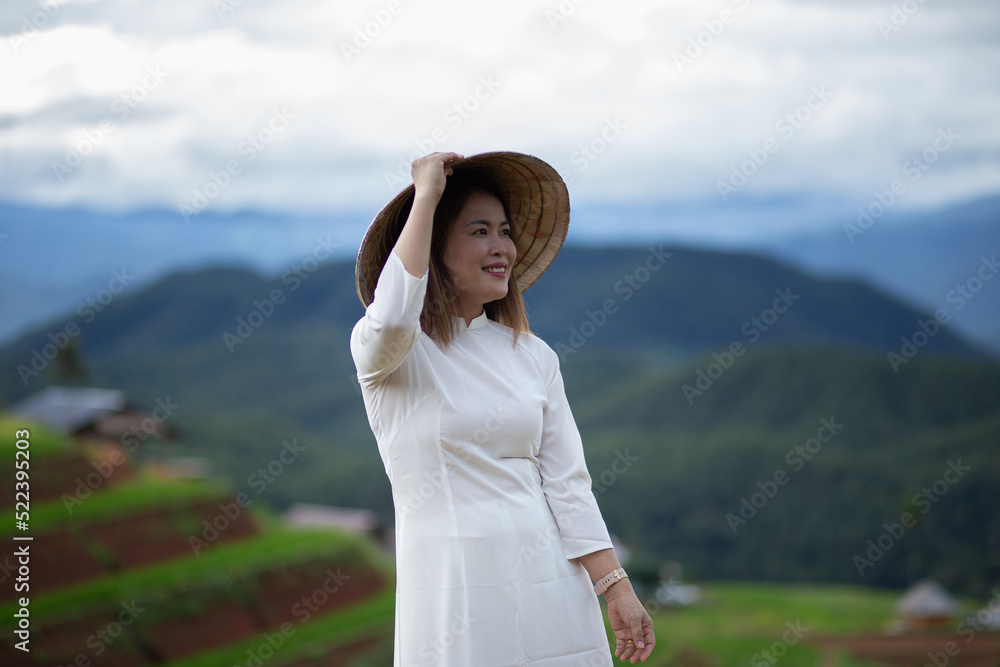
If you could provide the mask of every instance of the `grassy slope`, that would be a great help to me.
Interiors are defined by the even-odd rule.
[[[779,586],[752,584],[711,584],[703,587],[703,599],[699,604],[683,609],[658,608],[655,602],[647,605],[654,620],[657,647],[645,667],[660,667],[676,663],[676,654],[696,652],[717,667],[749,667],[753,658],[780,640],[789,622],[808,629],[801,642],[791,646],[780,662],[783,667],[812,667],[818,663],[820,653],[808,644],[809,636],[878,632],[891,616],[898,592],[873,589],[830,586]],[[274,660],[276,666],[308,652],[314,641],[340,644],[349,633],[355,639],[366,636],[369,617],[379,617],[392,611],[393,594],[391,590],[352,609],[350,614],[332,614],[290,634]],[[262,645],[262,637],[256,637],[200,656],[196,660],[182,663],[193,667],[238,663]],[[861,664],[843,659],[840,667],[850,667]],[[610,647],[614,647],[614,637],[606,623]]]
[[[34,424],[27,424],[21,419],[16,420],[5,414],[0,414],[0,445],[5,453],[14,451],[17,438],[16,433],[27,428],[31,434],[28,440],[30,444],[29,450],[32,456],[45,456],[49,454],[65,451],[67,447],[64,438],[56,432],[48,428]]]
[[[360,560],[383,573],[389,583],[384,591],[342,610],[314,618],[310,623],[298,625],[281,653],[289,655],[313,655],[343,643],[350,643],[365,635],[384,635],[392,626],[394,594],[393,562],[367,539],[344,533],[325,530],[288,530],[261,506],[250,507],[263,532],[250,539],[214,545],[201,555],[169,560],[32,596],[32,618],[37,622],[69,619],[131,599],[155,609],[143,615],[145,619],[156,614],[155,608],[192,603],[187,598],[226,590],[238,596],[250,583],[249,577],[260,571],[293,566],[320,557],[330,562],[351,563]],[[161,480],[140,472],[136,478],[121,486],[99,489],[69,512],[60,498],[32,504],[32,529],[50,529],[83,521],[109,520],[118,515],[154,507],[170,507],[188,500],[225,496],[232,491],[216,481]],[[63,435],[0,415],[0,429],[13,439],[13,430],[27,427],[31,432],[31,453],[34,460],[68,448]],[[237,664],[248,649],[261,644],[261,636],[188,659],[181,664]],[[0,605],[0,613],[12,615],[17,603],[13,600]]]
[[[899,592],[841,586],[790,586],[747,584],[714,584],[703,587],[703,601],[691,607],[679,609],[661,609],[652,613],[658,645],[645,667],[660,667],[672,664],[677,653],[694,651],[708,658],[718,667],[752,666],[755,658],[766,659],[761,653],[771,648],[787,629],[786,622],[806,628],[802,640],[791,646],[780,660],[781,667],[812,667],[819,663],[819,652],[808,644],[809,636],[879,632],[890,616]],[[843,659],[841,667],[857,664]],[[656,605],[647,605],[648,609],[656,609]]]

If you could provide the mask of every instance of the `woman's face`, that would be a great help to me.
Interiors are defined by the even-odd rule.
[[[484,304],[506,297],[510,272],[516,258],[516,248],[511,237],[511,225],[505,216],[502,203],[493,195],[478,191],[470,194],[447,234],[442,258],[458,291],[459,311],[468,322],[482,313]]]

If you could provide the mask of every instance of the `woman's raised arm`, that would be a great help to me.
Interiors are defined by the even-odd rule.
[[[446,177],[452,173],[450,163],[463,158],[455,153],[433,153],[413,161],[411,168],[415,191],[414,201],[411,210],[394,248],[408,273],[416,277],[422,277],[428,269],[434,212],[445,188]]]
[[[372,301],[352,331],[351,350],[362,386],[374,386],[386,380],[403,362],[414,346],[420,331],[420,319],[426,287],[434,212],[443,192],[446,178],[452,171],[448,164],[462,157],[454,153],[434,153],[414,161],[412,168],[415,190],[414,202],[404,227],[386,261]]]

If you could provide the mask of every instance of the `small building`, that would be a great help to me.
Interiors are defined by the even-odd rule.
[[[899,630],[906,632],[917,632],[952,628],[959,611],[960,603],[935,581],[923,580],[913,585],[896,604],[895,611],[897,616]]]
[[[178,430],[169,421],[178,406],[168,398],[158,399],[154,408],[148,409],[129,401],[121,390],[87,387],[50,386],[10,406],[6,411],[13,416],[34,422],[67,435],[70,442],[78,446],[77,450],[86,450],[85,456],[92,461],[110,461],[124,473],[116,476],[117,481],[122,481],[131,475],[131,466],[126,463],[124,457],[126,452],[146,461],[150,471],[160,476],[179,478],[206,478],[210,473],[210,462],[204,458],[172,458],[157,450],[160,443],[176,441],[179,437]]]
[[[177,436],[177,430],[167,423],[168,412],[158,407],[152,410],[146,410],[128,401],[122,391],[99,388],[50,386],[10,406],[7,411],[12,415],[34,421],[79,439],[88,440],[107,440],[123,443],[131,437],[140,442],[152,437],[162,440],[174,440]]]
[[[288,508],[284,515],[286,525],[299,528],[318,527],[332,528],[367,535],[389,551],[394,551],[394,543],[389,540],[392,536],[373,510],[302,503],[295,503]]]
[[[898,600],[895,609],[896,617],[883,634],[829,635],[811,636],[807,641],[821,652],[820,665],[831,667],[840,664],[840,656],[845,652],[850,655],[852,665],[856,661],[886,664],[898,667],[911,667],[934,664],[943,667],[995,667],[1000,664],[1000,634],[989,626],[1000,607],[1000,594],[995,595],[984,607],[971,616],[960,619],[961,604],[936,582],[927,579],[914,585]]]

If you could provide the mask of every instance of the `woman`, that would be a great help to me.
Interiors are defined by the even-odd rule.
[[[604,593],[616,642],[615,655],[633,663],[650,657],[654,643],[652,624],[617,559],[591,488],[579,434],[567,403],[556,353],[529,331],[521,295],[552,262],[564,239],[570,211],[565,183],[550,166],[534,157],[515,153],[487,153],[466,159],[456,153],[434,153],[412,162],[413,183],[379,213],[362,242],[356,271],[358,293],[367,311],[352,332],[351,347],[368,416],[394,494],[397,574],[394,667],[604,666],[612,664],[597,595]]]

